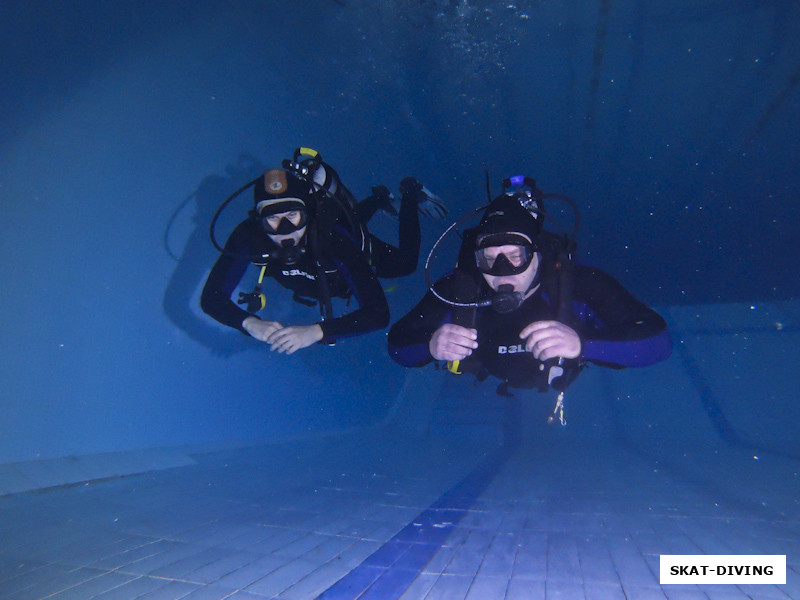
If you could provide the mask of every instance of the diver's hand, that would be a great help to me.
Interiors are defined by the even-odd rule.
[[[292,326],[280,329],[272,334],[266,341],[271,345],[271,351],[277,351],[280,353],[292,354],[298,350],[309,346],[319,341],[323,338],[323,332],[319,324],[308,326]]]
[[[409,196],[418,201],[426,198],[422,192],[423,186],[415,177],[406,177],[400,182],[399,189],[401,196]]]
[[[389,202],[391,193],[388,187],[381,185],[372,186],[372,196],[377,200],[385,202]]]
[[[377,185],[372,188],[372,193],[371,197],[376,203],[379,209],[391,217],[397,217],[398,213],[393,204],[394,197],[388,188],[383,185]]]
[[[577,333],[568,326],[556,321],[538,321],[530,324],[521,331],[520,338],[524,339],[527,351],[531,352],[536,359],[543,361],[553,358],[559,357],[567,359],[576,358],[581,354],[581,341]]]
[[[429,343],[429,349],[432,356],[435,360],[445,360],[450,361],[463,359],[471,355],[473,350],[478,347],[477,336],[477,330],[453,324],[445,324],[435,331]]]
[[[283,327],[279,322],[273,321],[265,321],[253,316],[247,316],[242,323],[242,326],[249,335],[258,340],[263,342],[267,342],[269,337],[276,331],[282,329]]]

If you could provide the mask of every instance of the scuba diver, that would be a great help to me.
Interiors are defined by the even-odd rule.
[[[431,251],[426,268],[429,291],[411,311],[392,326],[387,338],[390,357],[403,366],[420,367],[432,361],[448,361],[448,369],[455,373],[471,372],[481,381],[491,375],[501,380],[498,393],[509,396],[508,387],[548,389],[552,387],[559,392],[555,410],[547,422],[563,421],[563,392],[587,362],[614,368],[646,366],[668,358],[672,350],[664,319],[629,293],[615,279],[600,270],[574,263],[575,241],[568,235],[544,230],[544,219],[551,219],[544,207],[543,199],[553,197],[571,201],[565,195],[543,194],[531,177],[515,176],[504,181],[502,194],[448,228]],[[465,232],[456,269],[431,285],[428,269],[431,257],[442,239],[461,222],[484,209],[479,225]],[[576,208],[575,230],[579,219]]]
[[[271,346],[271,350],[289,354],[318,342],[331,345],[339,338],[361,334],[386,327],[389,322],[388,304],[378,279],[407,276],[417,268],[420,244],[419,212],[441,217],[447,212],[440,199],[429,192],[415,178],[407,177],[401,182],[399,211],[393,206],[394,197],[385,186],[375,186],[370,197],[359,204],[337,175],[313,148],[297,148],[292,159],[283,160],[282,168],[273,169],[236,191],[219,208],[211,224],[211,240],[221,253],[208,277],[201,296],[202,310],[218,321]],[[293,300],[308,306],[319,304],[320,320],[314,324],[287,326],[255,315],[267,305],[261,287],[264,277],[270,277],[293,292]],[[217,243],[214,232],[217,218],[230,201],[252,185],[254,205],[247,219],[237,226],[222,248]],[[395,247],[369,233],[365,224],[379,209],[399,219],[399,244]],[[251,263],[261,268],[253,293],[239,293],[238,303],[231,298]],[[331,301],[333,297],[356,299],[359,308],[334,318]]]

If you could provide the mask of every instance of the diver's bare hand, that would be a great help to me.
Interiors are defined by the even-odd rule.
[[[536,359],[543,361],[558,357],[569,359],[579,357],[581,350],[581,341],[577,333],[566,325],[557,321],[538,321],[530,324],[521,331],[520,338],[524,339],[527,351],[531,352]]]
[[[435,331],[429,343],[429,349],[432,356],[435,360],[445,360],[450,361],[463,359],[471,355],[473,350],[478,347],[477,336],[477,330],[453,324],[445,324]]]
[[[263,342],[267,342],[269,337],[276,331],[282,329],[283,327],[279,322],[262,320],[254,316],[249,316],[242,321],[242,326],[249,335],[258,340]]]
[[[298,350],[309,346],[319,341],[323,338],[323,332],[319,324],[308,326],[292,326],[280,329],[272,334],[266,341],[271,345],[270,350],[282,353],[292,354]]]

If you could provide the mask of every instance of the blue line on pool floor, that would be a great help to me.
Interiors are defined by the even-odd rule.
[[[442,546],[452,531],[465,515],[476,499],[493,479],[510,454],[509,448],[504,447],[486,459],[463,479],[446,492],[393,537],[355,568],[319,596],[317,600],[381,600],[398,597],[405,591]]]

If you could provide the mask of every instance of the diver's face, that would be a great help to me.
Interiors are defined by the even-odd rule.
[[[496,292],[501,285],[512,285],[515,292],[519,292],[523,293],[527,291],[534,279],[539,268],[541,253],[535,252],[528,268],[520,273],[513,275],[496,276],[485,273],[482,274],[487,283]],[[520,247],[511,245],[488,247],[483,250],[485,256],[492,262],[501,254],[505,254],[508,260],[513,264],[515,260],[521,260],[521,257],[517,256]]]
[[[280,226],[282,220],[285,219],[296,227],[302,222],[304,216],[301,211],[293,210],[274,214],[264,218],[263,223],[265,229],[277,230]],[[290,233],[282,234],[276,234],[268,233],[269,238],[280,247],[285,240],[291,240],[294,246],[298,246],[306,231],[306,226],[303,226],[298,229]]]

